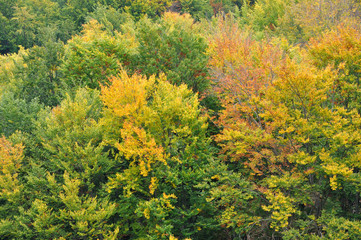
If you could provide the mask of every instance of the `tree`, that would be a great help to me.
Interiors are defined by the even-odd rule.
[[[12,38],[11,37],[11,22],[8,18],[4,16],[2,12],[0,12],[0,22],[1,26],[3,26],[0,31],[0,53],[3,54],[9,53],[11,52],[15,52],[16,47]]]
[[[157,22],[153,23],[147,18],[142,19],[137,26],[137,36],[139,43],[139,52],[133,68],[138,70],[139,72],[148,76],[162,72],[166,74],[169,81],[174,84],[179,85],[184,83],[196,92],[202,93],[208,88],[209,84],[207,77],[207,68],[206,66],[208,58],[205,54],[206,48],[206,43],[204,38],[200,33],[199,25],[193,23],[193,19],[188,15],[181,15],[173,13],[165,13],[162,19]]]
[[[212,8],[208,0],[182,0],[178,1],[175,1],[170,8],[171,11],[178,12],[182,14],[186,13],[190,14],[193,18],[198,20],[205,17],[206,18],[210,18],[213,14]]]
[[[101,104],[97,92],[89,92],[84,89],[79,89],[73,97],[68,95],[59,105],[51,110],[43,110],[39,115],[36,125],[37,129],[33,132],[35,136],[26,141],[28,154],[27,159],[28,163],[25,167],[22,179],[25,183],[23,194],[26,202],[19,204],[19,212],[12,217],[17,220],[16,227],[12,233],[16,238],[30,239],[35,237],[41,239],[61,239],[65,237],[72,239],[88,239],[99,238],[116,239],[118,229],[107,221],[114,215],[115,205],[109,201],[104,192],[104,184],[108,181],[106,176],[114,168],[114,161],[108,157],[108,153],[102,141],[102,133],[97,122],[100,118]]]
[[[154,74],[158,75],[164,73],[168,76],[168,80],[172,83],[178,85],[185,83],[196,92],[202,93],[208,88],[209,84],[207,77],[207,57],[205,53],[206,47],[206,43],[204,38],[200,33],[199,25],[193,23],[193,19],[188,15],[181,15],[173,13],[165,13],[163,18],[154,22],[145,16],[136,24],[129,20],[121,25],[121,32],[115,32],[108,33],[104,27],[92,19],[87,25],[84,25],[83,35],[74,37],[66,47],[65,60],[62,66],[64,77],[64,81],[69,87],[80,86],[87,86],[91,88],[99,88],[99,83],[102,84],[106,83],[108,78],[118,73],[121,67],[132,73],[138,72],[149,77]]]
[[[13,34],[17,37],[17,41],[18,43],[26,48],[32,47],[34,44],[35,39],[36,35],[36,22],[35,15],[30,12],[28,8],[24,6],[25,7],[15,7],[14,17],[11,20],[15,22],[17,31]]]
[[[60,105],[52,109],[51,113],[45,112],[40,114],[37,126],[36,137],[41,140],[41,144],[46,152],[43,156],[47,156],[42,165],[48,166],[48,171],[64,173],[66,171],[70,178],[80,180],[83,188],[90,193],[96,190],[104,179],[107,172],[111,168],[112,164],[107,158],[102,143],[102,134],[97,123],[100,117],[101,105],[97,92],[88,92],[84,89],[79,89],[73,97],[67,95]],[[40,155],[36,161],[40,161]]]
[[[282,17],[285,13],[285,10],[290,3],[290,1],[282,1],[278,0],[274,1],[270,0],[261,0],[256,2],[252,6],[250,0],[248,3],[246,0],[241,9],[242,15],[242,20],[243,24],[249,25],[257,34],[257,38],[263,38],[265,31],[269,32],[275,30],[278,25],[278,19]]]
[[[20,169],[23,158],[23,148],[24,148],[22,144],[14,144],[3,136],[0,139],[0,196],[1,201],[0,208],[0,215],[2,219],[0,223],[0,237],[14,237],[11,233],[11,229],[13,230],[11,226],[14,220],[13,216],[14,212],[17,212],[17,207],[21,204],[22,200],[22,196],[23,186],[18,176],[19,176]]]
[[[360,116],[355,108],[348,108],[334,103],[333,92],[338,76],[329,68],[317,69],[307,55],[300,52],[295,54],[298,48],[284,47],[276,42],[256,42],[236,28],[228,28],[221,25],[220,35],[215,35],[210,47],[211,61],[216,90],[220,93],[223,108],[218,121],[223,130],[215,138],[219,144],[224,159],[230,161],[230,166],[236,166],[236,170],[253,182],[263,200],[260,204],[264,212],[260,211],[259,227],[245,234],[260,237],[262,232],[264,237],[286,232],[290,229],[306,229],[305,232],[320,235],[324,229],[317,228],[317,223],[323,214],[334,214],[331,209],[344,204],[341,197],[359,191],[353,182],[358,180],[358,161],[360,135],[356,131],[360,123]],[[342,207],[340,211],[345,216],[354,210],[350,207]],[[356,220],[350,225],[350,232],[353,224],[360,224]]]
[[[22,98],[29,102],[33,100],[37,100],[41,103],[48,106],[53,106],[59,103],[61,98],[60,87],[60,79],[58,70],[63,53],[63,43],[50,38],[42,47],[36,46],[28,50],[23,56],[23,62],[15,65],[15,68],[13,73],[16,80],[10,83],[14,93],[17,98]]]
[[[333,29],[341,23],[346,23],[356,22],[356,26],[360,20],[360,4],[353,0],[342,1],[340,0],[319,0],[313,1],[305,0],[303,1],[298,1],[290,2],[286,8],[284,15],[280,16],[277,22],[278,29],[275,30],[280,34],[286,37],[292,42],[305,44],[309,40],[315,37],[319,37],[322,32]]]
[[[62,14],[63,15],[67,16],[65,18],[70,20],[70,24],[75,25],[73,26],[77,29],[75,30],[80,30],[83,24],[85,23],[86,17],[90,12],[92,12],[98,1],[96,0],[90,0],[92,1],[84,0],[68,0],[64,6],[63,4],[62,12],[61,10]]]
[[[131,14],[127,13],[123,13],[120,9],[116,9],[111,6],[106,6],[98,4],[94,11],[95,12],[90,13],[87,18],[87,22],[90,22],[92,18],[93,19],[97,21],[102,25],[103,25],[107,32],[113,36],[117,36],[117,32],[122,32],[124,27],[127,23],[132,23],[134,18]]]
[[[339,25],[336,29],[325,32],[319,37],[311,40],[309,46],[309,51],[316,66],[322,69],[329,66],[338,71],[338,77],[332,93],[333,100],[336,105],[341,105],[348,109],[357,109],[360,114],[361,112],[361,107],[359,103],[360,93],[358,89],[360,84],[361,58],[360,52],[361,50],[361,43],[360,39],[361,35],[361,30],[356,27],[355,29],[349,22],[350,25],[344,24]]]
[[[70,94],[57,106],[51,109],[45,109],[38,114],[33,135],[19,134],[26,147],[26,152],[19,176],[22,189],[19,202],[5,206],[9,209],[14,209],[0,225],[0,235],[22,239],[31,239],[35,237],[42,239],[60,239],[65,237],[75,239],[130,237],[167,239],[171,237],[179,237],[214,238],[222,232],[219,223],[212,217],[218,208],[206,199],[212,196],[211,189],[218,187],[218,178],[222,178],[222,185],[230,185],[227,168],[214,158],[210,140],[206,135],[206,118],[200,114],[198,97],[184,85],[176,86],[169,83],[164,76],[147,78],[139,75],[128,76],[124,70],[119,75],[110,79],[111,86],[102,85],[101,95],[95,90],[78,89],[75,95]],[[249,186],[241,181],[239,186]],[[242,191],[237,195],[248,195]],[[10,200],[4,197],[5,202]]]
[[[24,101],[26,100],[16,98],[12,93],[8,92],[4,92],[0,97],[0,134],[8,137],[17,131],[27,132],[30,133],[34,129],[33,120],[36,119],[37,113],[41,110],[42,106],[35,100],[28,102]]]
[[[5,55],[1,55],[0,58],[2,64],[0,67],[0,82],[1,90],[6,90],[11,89],[11,85],[13,85],[16,80],[14,79],[16,78],[15,74],[17,66],[21,64],[24,64],[23,59],[24,55],[26,55],[27,51],[22,48],[18,51],[18,53],[9,54]]]
[[[95,20],[91,20],[88,24],[84,25],[83,36],[76,36],[65,46],[65,59],[61,67],[63,73],[63,77],[62,81],[69,87],[81,87],[100,88],[100,85],[107,83],[109,77],[118,73],[120,69],[120,62],[125,67],[130,64],[129,62],[137,52],[137,43],[133,41],[132,36],[120,33],[117,33],[115,37],[110,35],[104,30],[104,26],[100,24]]]
[[[208,140],[205,135],[206,127],[205,118],[201,116],[197,97],[184,85],[177,87],[168,83],[162,74],[158,79],[153,76],[148,79],[138,75],[129,76],[124,71],[120,75],[111,79],[111,86],[103,86],[101,97],[105,106],[103,122],[107,142],[118,150],[116,158],[122,167],[110,179],[108,186],[111,198],[118,203],[116,223],[122,226],[121,234],[132,238],[137,237],[164,239],[171,235],[178,237],[202,236],[210,239],[219,228],[210,213],[215,210],[206,200],[207,195],[200,190],[198,184],[206,178],[210,179],[212,171],[217,171],[218,167],[208,170],[203,167],[211,166],[212,155]]]
[[[6,202],[15,202],[15,203],[19,201],[19,196],[22,189],[22,185],[18,179],[18,175],[21,164],[23,157],[23,146],[20,144],[13,144],[8,140],[4,137],[0,137],[0,151],[1,167],[0,171],[1,171],[0,177],[1,181],[1,193],[0,198]],[[4,216],[4,211],[0,214]]]
[[[112,0],[108,0],[108,4],[115,7],[117,9],[121,9],[124,11],[128,12],[137,19],[139,19],[145,15],[146,15],[152,18],[161,16],[162,12],[163,14],[171,4],[174,1],[170,0],[151,1],[141,0],[133,0],[135,1],[127,0],[116,1]]]

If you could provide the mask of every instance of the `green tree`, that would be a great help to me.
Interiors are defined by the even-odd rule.
[[[0,25],[2,26],[0,30],[0,53],[3,54],[14,52],[17,50],[17,47],[14,40],[13,35],[14,23],[11,19],[13,15],[14,11],[14,7],[17,2],[18,1],[13,1],[1,0],[0,3]]]
[[[12,216],[15,227],[9,230],[14,238],[23,239],[30,239],[34,238],[43,239],[94,239],[98,238],[115,239],[118,229],[107,221],[114,215],[115,205],[109,202],[104,190],[104,185],[107,181],[107,175],[114,169],[114,161],[108,157],[108,153],[102,140],[102,132],[97,122],[101,115],[101,103],[97,92],[89,92],[84,89],[79,89],[73,97],[68,95],[59,105],[51,110],[43,110],[39,115],[34,133],[35,137],[26,140],[27,150],[27,163],[23,165],[23,171],[22,180],[25,184],[22,194],[25,201],[18,204],[19,211]]]
[[[67,29],[61,28],[60,25],[61,17],[60,19],[59,5],[56,3],[49,0],[25,0],[23,1],[19,1],[18,5],[14,6],[14,12],[11,19],[13,27],[12,34],[15,38],[15,42],[17,45],[21,45],[27,48],[32,47],[36,45],[42,45],[43,41],[43,36],[42,32],[44,32],[46,28],[52,28],[56,30],[59,36],[66,35]]]
[[[104,177],[102,174],[106,173],[112,165],[106,156],[106,152],[103,152],[104,146],[102,146],[102,134],[97,124],[97,122],[100,117],[101,105],[98,94],[89,92],[84,89],[80,89],[76,92],[74,97],[67,95],[60,105],[52,109],[51,114],[45,111],[39,117],[37,124],[36,138],[41,140],[41,143],[46,153],[43,165],[47,165],[49,171],[63,173],[66,171],[70,178],[80,180],[84,191],[95,192]]]
[[[208,0],[182,0],[174,2],[171,8],[172,10],[183,14],[186,13],[191,14],[194,19],[209,18],[213,15],[213,13],[211,5],[210,5]]]
[[[2,12],[0,12],[0,25],[3,26],[0,30],[0,54],[5,54],[11,52],[15,52],[16,48],[16,47],[12,38],[11,37],[12,23],[8,18],[4,16]]]
[[[132,22],[133,18],[132,14],[127,13],[123,13],[120,9],[116,9],[111,6],[107,6],[98,4],[94,11],[88,15],[87,19],[87,23],[91,21],[91,19],[95,19],[99,23],[104,26],[104,27],[107,31],[109,33],[114,36],[118,33],[116,32],[122,32],[124,25],[130,22]]]
[[[0,135],[4,135],[8,137],[9,136],[17,131],[27,132],[30,133],[34,128],[33,120],[35,120],[38,112],[41,110],[42,106],[35,100],[28,103],[24,100],[15,98],[13,94],[9,92],[6,92],[0,95]]]
[[[14,95],[18,98],[22,98],[29,102],[36,98],[41,103],[48,106],[54,106],[60,102],[61,95],[59,87],[60,82],[59,79],[59,70],[58,70],[63,53],[63,45],[61,41],[56,42],[50,39],[41,46],[36,46],[28,50],[26,54],[23,55],[23,62],[15,65],[14,74],[16,81],[12,81],[10,87],[13,88]]]
[[[75,36],[65,47],[65,59],[61,67],[63,73],[63,77],[62,81],[69,87],[82,87],[86,86],[92,88],[100,88],[100,85],[107,83],[109,77],[118,73],[120,69],[120,64],[127,67],[135,54],[137,54],[137,42],[135,42],[133,36],[129,34],[116,33],[116,35],[112,36],[104,30],[104,26],[100,24],[95,20],[91,20],[88,24],[84,26],[83,34],[80,36]]]
[[[16,30],[14,34],[17,39],[17,43],[18,43],[26,48],[32,47],[34,44],[36,36],[36,25],[37,23],[35,14],[31,13],[27,7],[17,7],[17,6],[13,8],[15,9],[14,16],[10,19],[15,23],[16,29]]]
[[[74,24],[75,28],[79,31],[84,23],[85,23],[86,17],[90,12],[92,12],[94,7],[96,6],[97,0],[89,0],[91,1],[85,0],[67,0],[65,6],[64,4],[61,13],[65,16],[67,17],[65,18],[70,20],[70,24]]]
[[[243,5],[241,9],[242,13],[242,20],[243,24],[246,24],[250,26],[252,30],[256,32],[258,38],[262,38],[265,36],[265,32],[269,32],[275,30],[278,25],[278,19],[285,14],[285,10],[290,3],[289,0],[284,1],[278,0],[261,0],[255,2],[253,6],[249,2]]]
[[[6,90],[10,90],[13,86],[13,85],[16,80],[16,70],[18,65],[24,64],[23,58],[27,53],[27,51],[23,49],[25,48],[20,48],[20,50],[16,53],[4,55],[0,55],[1,66],[0,67],[0,87],[1,91]]]
[[[59,105],[50,110],[46,109],[40,112],[35,123],[36,129],[27,137],[19,135],[26,146],[24,162],[18,168],[21,191],[18,202],[8,203],[10,198],[1,202],[3,209],[13,209],[0,224],[0,236],[21,239],[61,239],[66,237],[70,239],[92,239],[99,238],[114,239],[118,236],[136,238],[152,238],[165,239],[178,237],[182,238],[191,237],[212,239],[222,234],[219,222],[213,218],[216,212],[219,192],[215,190],[213,200],[206,200],[213,196],[210,189],[217,189],[221,185],[228,186],[232,192],[232,182],[239,184],[238,196],[244,197],[246,201],[253,198],[252,193],[246,193],[242,186],[251,187],[246,183],[237,180],[237,175],[231,180],[227,177],[230,172],[213,157],[210,139],[206,137],[206,118],[200,114],[198,97],[184,85],[174,86],[167,81],[164,76],[147,78],[138,75],[128,76],[123,70],[119,76],[111,78],[111,85],[102,87],[101,95],[95,90],[78,89],[74,95],[70,94]]]
[[[108,0],[108,5],[114,6],[117,9],[121,9],[124,11],[128,12],[137,19],[139,19],[145,15],[147,15],[152,18],[161,16],[162,12],[163,14],[171,4],[174,1],[170,0],[149,1],[145,0],[122,0],[120,1]]]
[[[158,75],[162,73],[166,74],[169,81],[174,84],[178,85],[185,83],[196,92],[203,93],[209,85],[207,64],[208,58],[205,53],[207,44],[204,38],[200,33],[199,25],[193,23],[193,19],[188,15],[181,15],[173,13],[165,13],[162,19],[154,22],[148,18],[143,18],[136,24],[129,20],[122,24],[120,32],[107,32],[104,26],[93,20],[84,26],[83,35],[74,37],[66,46],[65,59],[62,66],[64,77],[64,81],[69,87],[82,86],[87,86],[91,88],[99,88],[99,83],[104,84],[110,76],[115,75],[119,72],[121,66],[125,69],[133,73],[138,72],[149,77],[154,74]]]
[[[207,77],[208,72],[207,65],[208,58],[205,53],[207,45],[204,38],[200,33],[199,25],[193,23],[193,19],[188,15],[181,15],[173,13],[167,13],[157,22],[153,23],[149,19],[145,18],[140,21],[137,26],[137,36],[139,43],[139,54],[134,64],[133,68],[148,76],[154,74],[165,73],[170,82],[177,85],[184,83],[196,92],[202,93],[208,88],[209,84]]]

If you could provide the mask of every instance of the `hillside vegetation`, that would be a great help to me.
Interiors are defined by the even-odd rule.
[[[55,239],[59,240],[110,239],[224,240],[230,239],[361,239],[361,2],[357,0],[161,0],[157,1],[141,0],[0,0],[0,239]]]

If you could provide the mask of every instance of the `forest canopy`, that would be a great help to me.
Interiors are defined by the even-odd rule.
[[[90,0],[0,0],[0,239],[180,239],[361,239],[361,2],[357,0],[176,0],[149,1],[145,0]]]

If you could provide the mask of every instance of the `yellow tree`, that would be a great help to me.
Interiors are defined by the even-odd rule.
[[[212,232],[218,230],[215,221],[207,216],[210,212],[214,211],[206,200],[206,196],[199,191],[197,185],[212,173],[203,169],[210,165],[213,159],[209,144],[209,140],[205,135],[207,126],[205,117],[200,114],[199,103],[196,95],[184,85],[175,86],[166,81],[165,76],[147,78],[139,75],[128,76],[125,72],[121,72],[118,76],[111,78],[111,85],[102,87],[101,97],[105,106],[102,121],[107,142],[115,149],[116,157],[120,167],[116,173],[109,178],[108,189],[111,197],[119,206],[117,210],[118,217],[117,222],[123,226],[121,234],[131,237],[153,237],[159,239],[166,239],[171,235],[178,237],[202,236],[208,238]]]
[[[319,37],[312,39],[309,44],[309,51],[314,64],[321,69],[329,66],[337,71],[338,75],[332,94],[334,104],[343,106],[348,109],[356,109],[361,113],[360,96],[360,90],[359,90],[361,74],[361,29],[353,22],[349,22],[346,24],[340,24],[335,29],[325,32]]]
[[[23,184],[19,180],[19,175],[21,168],[21,164],[24,156],[23,151],[24,148],[22,144],[14,144],[3,136],[0,139],[0,196],[1,202],[0,207],[0,215],[2,220],[0,222],[0,237],[7,236],[15,237],[10,233],[12,232],[15,219],[13,218],[14,214],[18,214],[18,208],[22,202],[22,192],[24,188]]]
[[[20,144],[16,144],[14,145],[8,140],[4,137],[0,137],[0,162],[1,160],[0,169],[0,189],[1,187],[0,196],[2,200],[13,202],[18,202],[22,189],[22,185],[18,179],[18,174],[21,166],[21,162],[23,158],[23,146]]]

